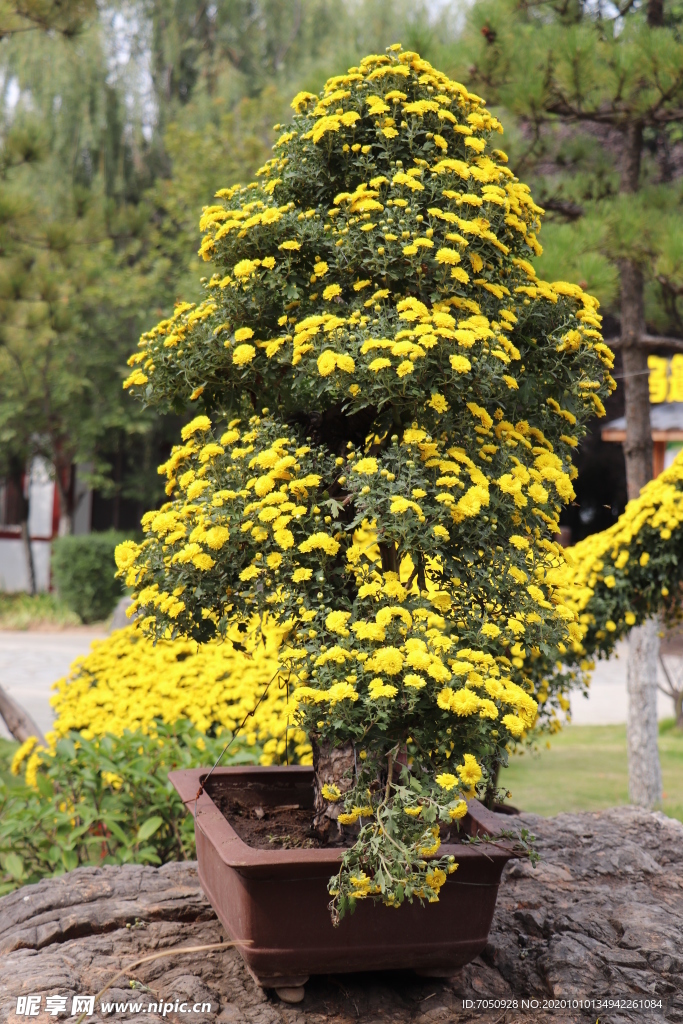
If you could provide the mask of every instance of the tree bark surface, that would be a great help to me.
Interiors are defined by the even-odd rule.
[[[31,737],[36,737],[40,743],[46,746],[46,742],[41,731],[28,713],[0,686],[0,714],[13,738],[22,743]]]
[[[21,525],[21,537],[25,555],[27,567],[27,572],[29,580],[29,593],[33,596],[37,594],[37,589],[35,567],[28,525],[28,509],[26,509],[26,518],[22,518]]]
[[[626,468],[628,500],[637,498],[642,488],[652,478],[653,466],[653,448],[651,432],[647,353],[639,343],[644,330],[643,293],[643,270],[635,263],[625,260],[620,263],[621,291],[621,347],[623,364],[626,423],[626,438],[623,446]]]
[[[313,826],[321,834],[328,834],[333,823],[335,832],[340,828],[336,824],[336,819],[342,808],[342,800],[336,803],[326,800],[322,793],[323,785],[336,785],[342,795],[353,786],[355,775],[355,756],[353,746],[350,742],[338,747],[333,746],[327,742],[319,742],[316,736],[311,735],[314,775],[314,813]]]
[[[37,994],[43,999],[39,1021],[56,1019],[45,1015],[45,996],[60,994],[68,998],[67,1020],[73,994],[98,994],[117,972],[142,957],[165,950],[173,954],[126,972],[97,1004],[87,1022],[143,1020],[155,1024],[163,1017],[146,1007],[161,1000],[211,1003],[211,1013],[166,1013],[165,1020],[212,1024],[448,1024],[480,1020],[492,1024],[537,1024],[548,1019],[563,1024],[651,1024],[683,1021],[683,824],[638,808],[621,808],[593,814],[563,814],[551,820],[531,815],[500,819],[504,827],[524,825],[536,835],[541,860],[536,870],[526,861],[512,861],[504,873],[488,944],[479,957],[446,979],[420,978],[409,971],[317,977],[308,982],[304,1001],[297,1006],[285,1005],[253,984],[235,948],[183,955],[179,949],[228,939],[200,889],[195,864],[85,868],[23,888],[0,899],[0,1024],[25,1021],[14,1014],[18,995]],[[661,1008],[628,1007],[590,1011],[570,1007],[545,1014],[542,1000],[607,999],[662,1001]],[[145,1014],[102,1013],[101,1001],[115,1002],[140,1001]],[[477,1000],[518,1000],[514,1010],[477,1007]],[[388,918],[387,935],[400,925],[401,912],[376,908]],[[539,1000],[540,1008],[522,1008],[521,999]]]
[[[69,536],[73,533],[73,519],[72,496],[73,491],[72,480],[73,467],[69,464],[65,465],[58,461],[55,465],[55,483],[57,487],[59,502],[59,516],[58,537]],[[69,483],[64,483],[65,477]]]
[[[620,317],[626,427],[624,450],[628,500],[636,499],[653,474],[653,447],[650,416],[649,381],[647,353],[641,341],[645,331],[643,266],[634,260],[622,259],[619,266],[621,290]],[[631,801],[639,806],[652,807],[661,799],[661,776],[657,743],[657,672],[659,656],[659,641],[656,623],[646,623],[631,632],[627,676],[628,700],[628,747],[629,793]],[[643,126],[637,121],[630,124],[625,134],[621,178],[621,194],[638,193],[643,145]],[[648,19],[652,25],[659,16],[656,1],[648,9]]]
[[[630,802],[638,806],[652,808],[662,800],[662,785],[658,746],[657,693],[657,672],[659,656],[659,623],[656,617],[632,629],[629,635],[629,652],[627,670],[628,709],[627,714],[627,740]]]
[[[34,562],[28,526],[30,506],[30,464],[18,457],[10,457],[10,476],[18,493],[20,506],[19,513],[21,538],[26,560],[27,571],[29,582],[30,594],[35,595],[37,588]],[[28,476],[26,482],[24,476]]]

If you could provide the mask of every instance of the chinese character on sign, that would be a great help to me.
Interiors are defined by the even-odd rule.
[[[19,996],[17,1000],[16,1015],[25,1017],[38,1016],[41,1004],[41,995],[28,995],[26,996]]]
[[[46,997],[46,1005],[45,1009],[48,1014],[56,1017],[58,1014],[66,1010],[67,998],[66,996],[50,996]]]
[[[71,1017],[84,1012],[87,1015],[92,1015],[94,1012],[94,996],[74,996],[72,1000],[72,1006]]]
[[[683,354],[677,354],[672,357],[670,364],[670,370],[668,402],[683,402]]]
[[[670,359],[652,355],[648,357],[650,402],[653,404],[683,402],[683,354],[676,354]]]
[[[668,372],[668,359],[652,355],[648,357],[650,403],[655,404],[664,403],[667,399],[669,384],[667,370]]]

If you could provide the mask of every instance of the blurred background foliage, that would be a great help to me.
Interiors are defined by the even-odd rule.
[[[41,454],[54,469],[64,517],[60,532],[70,532],[70,496],[63,484],[73,463],[89,467],[88,484],[126,504],[128,519],[115,517],[114,526],[131,530],[163,494],[156,472],[178,430],[178,416],[159,417],[132,404],[121,389],[126,360],[141,334],[183,298],[193,300],[199,295],[198,216],[219,187],[248,179],[271,153],[274,123],[287,117],[289,98],[300,89],[318,89],[330,73],[343,70],[365,54],[399,40],[430,53],[441,39],[455,36],[456,10],[393,0],[355,0],[344,5],[330,0],[119,0],[104,4],[75,0],[57,5],[41,0],[0,3],[0,476],[12,476],[32,456]]]
[[[549,0],[344,0],[65,0],[0,0],[0,476],[16,476],[32,455],[42,455],[54,469],[65,519],[61,532],[70,532],[69,467],[78,462],[98,495],[117,506],[92,528],[136,529],[142,513],[163,499],[155,465],[164,460],[186,409],[162,418],[130,402],[120,387],[127,357],[142,332],[171,310],[175,299],[199,297],[198,216],[218,188],[249,179],[271,151],[274,123],[287,119],[291,95],[302,89],[317,91],[327,77],[398,40],[485,96],[503,122],[510,165],[546,209],[538,271],[549,279],[574,280],[600,297],[608,339],[619,334],[620,276],[625,260],[643,269],[646,328],[653,333],[683,338],[683,80],[682,7],[676,2]],[[621,455],[613,446],[601,454],[598,433],[577,455],[580,474],[611,481],[593,501],[600,514],[586,528],[572,521],[575,537],[611,524],[626,502]],[[624,147],[633,129],[640,132],[641,170],[638,190],[623,194]],[[620,387],[607,413],[611,418],[623,412]]]

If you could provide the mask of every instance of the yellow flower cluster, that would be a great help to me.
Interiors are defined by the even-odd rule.
[[[527,321],[535,304],[545,307],[557,353],[575,356],[593,350],[609,370],[613,357],[601,340],[596,300],[568,282],[540,282],[528,258],[539,253],[540,209],[506,165],[508,159],[499,148],[488,151],[490,132],[503,130],[479,98],[431,67],[415,53],[394,52],[368,58],[347,74],[329,79],[320,97],[301,92],[294,100],[295,122],[276,142],[277,155],[259,171],[264,183],[219,190],[221,203],[205,208],[199,225],[205,235],[200,254],[222,265],[207,284],[208,297],[198,305],[179,303],[173,315],[143,336],[124,386],[143,396],[151,387],[158,398],[180,393],[195,400],[207,390],[246,381],[269,383],[282,378],[282,366],[298,369],[297,378],[319,372],[338,393],[366,403],[380,393],[405,394],[406,386],[430,384],[436,367],[449,366],[455,375],[469,374],[475,361],[514,392],[527,372],[511,335]],[[328,146],[345,167],[339,186],[366,167],[364,178],[350,191],[330,183],[329,203],[307,209],[292,198],[322,159],[329,177]],[[433,305],[392,292],[389,281],[413,276],[443,294]],[[588,383],[574,398],[600,413],[604,411],[599,393]],[[577,415],[548,395],[549,408],[572,424]],[[416,133],[424,135],[424,157],[403,158],[414,149]],[[294,285],[300,299],[282,305],[284,284]],[[265,304],[274,307],[265,318],[247,313]],[[597,388],[616,386],[606,373]],[[565,432],[566,446],[575,447],[576,437]],[[372,173],[379,162],[391,170]]]
[[[437,897],[443,865],[434,863],[428,883],[424,857],[436,855],[435,820],[458,821],[467,794],[492,784],[492,769],[539,721],[552,724],[565,701],[566,677],[553,663],[583,636],[570,595],[571,571],[555,541],[562,504],[574,498],[572,455],[590,415],[604,413],[603,400],[613,389],[613,355],[601,340],[597,301],[573,284],[539,281],[530,261],[539,251],[540,210],[491,140],[502,128],[483,101],[412,53],[395,46],[328,81],[319,96],[301,92],[293,101],[294,116],[255,183],[223,189],[203,212],[201,256],[213,265],[202,304],[184,304],[142,338],[124,386],[149,402],[201,400],[202,406],[163,468],[169,502],[143,520],[145,539],[116,552],[120,575],[133,590],[143,632],[164,641],[246,635],[253,644],[269,622],[281,631],[279,662],[289,674],[298,723],[319,746],[363,746],[352,788],[345,787],[339,823],[361,822],[361,835],[334,885],[338,907],[363,889],[372,894],[389,863],[392,882],[380,889],[385,902]],[[387,762],[403,751],[422,794],[392,779],[384,785]],[[439,788],[437,776],[454,778],[452,790]],[[390,826],[395,849],[382,838]]]
[[[589,536],[566,552],[572,569],[571,586],[565,591],[567,603],[574,611],[580,625],[580,637],[573,646],[575,656],[597,653],[609,653],[616,641],[634,625],[657,613],[677,614],[675,595],[679,592],[683,554],[683,458],[679,454],[672,466],[643,488],[639,497],[629,502],[623,514],[611,528]]]
[[[234,731],[256,704],[271,679],[269,690],[253,716],[248,721],[243,734],[249,744],[259,744],[263,747],[262,764],[291,762],[310,763],[310,744],[293,717],[294,709],[281,676],[274,677],[278,668],[276,630],[267,648],[260,644],[250,652],[237,651],[230,643],[210,643],[199,646],[192,640],[161,641],[154,645],[133,625],[94,642],[91,653],[75,661],[68,676],[57,683],[52,703],[56,713],[54,732],[57,738],[77,729],[88,739],[108,733],[120,735],[126,730],[153,733],[157,719],[169,723],[188,718],[201,732],[219,728]],[[23,749],[17,752],[17,761],[24,759]]]

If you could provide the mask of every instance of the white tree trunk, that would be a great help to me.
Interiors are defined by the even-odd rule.
[[[629,785],[629,799],[631,804],[651,808],[661,802],[662,792],[661,772],[658,749],[657,696],[657,676],[659,645],[659,620],[653,617],[640,626],[634,627],[629,634],[629,653],[627,671],[628,710],[627,717],[627,738]]]

